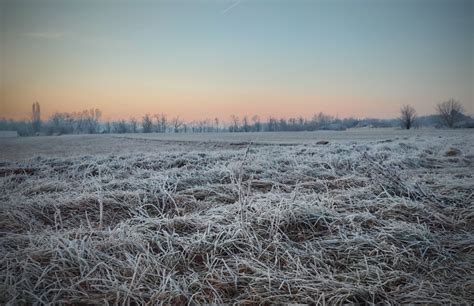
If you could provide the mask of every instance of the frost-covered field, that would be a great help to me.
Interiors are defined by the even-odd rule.
[[[214,135],[216,142],[204,135],[191,139],[178,135],[72,136],[25,138],[1,140],[0,155],[0,302],[143,303],[334,303],[338,302],[447,303],[474,303],[474,178],[474,137],[472,131],[416,131],[373,130],[363,131],[312,133],[290,133],[259,135],[260,139],[226,138],[228,134]],[[327,145],[315,144],[320,140],[329,140]]]
[[[422,129],[404,130],[390,128],[357,128],[344,131],[325,131],[303,132],[269,132],[247,133],[242,132],[236,133],[178,133],[124,134],[116,136],[127,139],[156,140],[163,141],[192,142],[212,142],[237,144],[243,142],[251,142],[259,144],[314,144],[321,140],[329,140],[338,142],[365,141],[372,142],[370,141],[409,139],[433,139],[441,137],[462,139],[465,136],[472,135],[474,131],[466,129],[462,130]]]

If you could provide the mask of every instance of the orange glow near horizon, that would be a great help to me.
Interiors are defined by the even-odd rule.
[[[362,118],[369,117],[392,118],[398,115],[398,104],[394,101],[368,101],[360,98],[348,97],[287,96],[279,94],[275,95],[267,93],[230,94],[225,95],[197,93],[190,92],[185,95],[173,92],[147,95],[143,93],[122,92],[116,96],[107,92],[94,96],[81,97],[73,93],[61,92],[52,94],[44,94],[36,99],[32,99],[26,94],[8,97],[13,103],[5,104],[1,117],[12,119],[29,119],[31,115],[31,106],[34,101],[38,101],[41,106],[41,115],[43,120],[47,120],[51,115],[57,112],[75,112],[98,107],[102,112],[102,121],[134,118],[139,119],[146,114],[166,114],[169,118],[179,116],[182,120],[191,121],[217,118],[226,123],[233,114],[240,117],[258,115],[263,121],[270,117],[281,118],[300,117],[309,118],[316,113],[323,112],[340,118],[351,117]],[[60,101],[68,101],[67,104]],[[89,101],[97,101],[95,104]]]
[[[65,1],[0,1],[0,118],[27,119],[31,118],[31,105],[36,101],[40,102],[43,121],[56,112],[76,112],[97,107],[103,112],[102,120],[140,118],[144,115],[162,113],[188,121],[218,118],[227,123],[232,115],[284,118],[301,116],[307,118],[320,112],[339,117],[374,118],[396,118],[402,105],[411,104],[419,115],[433,114],[437,103],[453,98],[462,102],[468,114],[474,114],[473,76],[474,72],[472,17],[474,1],[271,1],[241,1],[229,11],[227,1],[117,1]]]

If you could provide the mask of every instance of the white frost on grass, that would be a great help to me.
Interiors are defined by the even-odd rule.
[[[473,166],[472,143],[462,144],[443,137],[438,142],[409,140],[378,141],[359,143],[332,143],[328,145],[252,146],[238,150],[171,152],[149,154],[84,156],[67,158],[37,158],[21,161],[2,162],[0,168],[0,239],[0,295],[3,303],[123,303],[364,303],[392,302],[401,303],[474,303],[473,284]],[[451,146],[462,152],[454,156],[444,155]]]

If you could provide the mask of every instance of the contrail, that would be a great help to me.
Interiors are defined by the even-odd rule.
[[[220,12],[223,14],[225,14],[229,11],[235,7],[239,4],[240,4],[241,0],[236,0],[235,2],[230,5],[230,6]]]

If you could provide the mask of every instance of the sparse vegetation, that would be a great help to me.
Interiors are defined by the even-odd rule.
[[[463,114],[463,108],[461,103],[452,99],[437,106],[438,115],[417,117],[414,107],[406,105],[401,108],[401,116],[397,119],[375,119],[367,118],[363,119],[347,118],[341,119],[320,112],[308,119],[301,116],[296,118],[283,118],[277,119],[270,116],[266,122],[261,121],[259,116],[255,115],[251,117],[243,116],[241,120],[237,115],[232,115],[229,122],[221,124],[219,118],[199,120],[187,122],[176,116],[168,121],[166,114],[144,115],[140,123],[135,119],[100,122],[102,112],[97,109],[85,110],[81,112],[67,113],[54,113],[44,125],[40,119],[39,107],[38,103],[33,104],[32,122],[0,119],[0,130],[16,130],[20,136],[28,136],[41,134],[52,135],[75,134],[116,133],[120,134],[129,133],[186,133],[239,132],[284,132],[330,130],[337,131],[361,127],[386,128],[400,126],[407,130],[414,126],[439,127],[439,123],[446,127],[474,128],[474,119]]]
[[[449,128],[453,128],[457,122],[458,122],[463,118],[463,114],[464,108],[460,102],[453,99],[437,104],[437,111],[440,118],[442,124]]]
[[[472,135],[464,134],[462,143],[457,137],[417,136],[373,139],[369,141],[330,142],[325,145],[305,143],[290,146],[243,144],[210,150],[214,145],[200,146],[193,144],[159,153],[119,153],[92,156],[82,155],[61,158],[52,156],[1,162],[0,169],[0,232],[0,295],[3,303],[215,303],[474,303],[472,288],[474,210],[472,203],[474,151]]]
[[[53,114],[49,120],[45,125],[45,133],[48,135],[77,134],[83,133],[84,134],[92,134],[100,132],[100,119],[102,114],[99,109],[92,109],[79,112],[69,113],[57,113]]]
[[[406,105],[401,108],[400,113],[401,113],[400,120],[402,128],[407,129],[409,129],[413,127],[416,119],[416,112],[414,108],[409,105]]]

